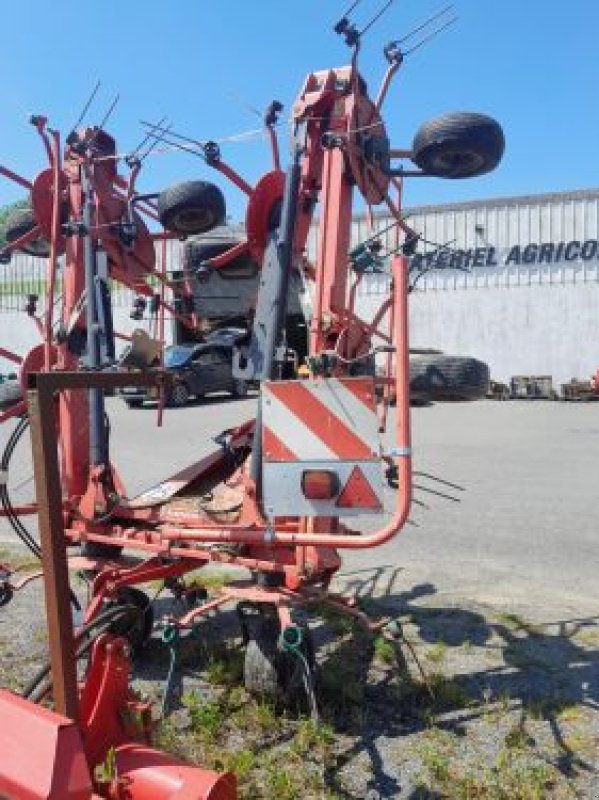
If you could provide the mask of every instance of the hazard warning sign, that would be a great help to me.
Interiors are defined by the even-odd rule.
[[[355,466],[339,495],[336,502],[336,506],[340,508],[352,508],[380,510],[382,506],[379,498],[364,474],[360,466]]]
[[[311,380],[263,382],[261,389],[262,449],[262,483],[264,510],[269,517],[284,516],[313,516],[350,517],[358,514],[377,514],[383,510],[383,468],[374,383],[371,377],[317,378]],[[317,498],[305,491],[304,475],[312,471],[334,474],[336,490],[325,497]]]

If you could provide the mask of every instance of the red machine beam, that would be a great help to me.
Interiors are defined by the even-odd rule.
[[[78,700],[77,675],[73,627],[70,604],[68,570],[63,520],[62,493],[56,443],[54,398],[51,393],[29,391],[28,398],[32,444],[45,591],[51,669],[53,677],[55,708],[58,713],[76,721],[78,717]]]
[[[0,356],[18,365],[22,363],[23,359],[19,356],[11,351],[8,350],[0,346]]]

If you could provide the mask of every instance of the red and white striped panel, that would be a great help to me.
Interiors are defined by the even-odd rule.
[[[366,460],[379,459],[380,448],[373,381],[367,378],[351,378],[343,379],[332,378],[301,381],[268,382],[262,385],[263,458],[268,461],[283,462],[303,461]]]
[[[379,424],[376,412],[373,380],[369,378],[323,378],[314,380],[266,382],[262,385],[262,444],[264,509],[269,516],[339,516],[381,512],[383,503],[383,489]],[[306,499],[302,491],[302,477],[305,470],[331,470],[338,476],[339,492],[337,497],[318,501]]]

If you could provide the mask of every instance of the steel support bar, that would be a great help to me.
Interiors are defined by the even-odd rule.
[[[28,401],[38,514],[42,554],[51,669],[53,678],[55,711],[77,722],[78,710],[77,677],[73,625],[71,613],[68,570],[64,532],[61,485],[57,449],[56,424],[56,411],[52,391],[28,391]]]
[[[21,357],[14,353],[0,346],[0,356],[16,364],[20,365],[23,361],[22,357]]]
[[[78,694],[73,625],[70,603],[70,591],[63,517],[62,494],[57,448],[55,393],[63,389],[114,388],[129,386],[152,386],[163,382],[163,373],[118,373],[52,372],[48,373],[34,373],[29,376],[28,402],[42,555],[49,640],[50,659],[54,689],[55,708],[58,713],[77,721],[78,717]]]

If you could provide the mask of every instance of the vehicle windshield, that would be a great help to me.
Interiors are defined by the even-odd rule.
[[[183,346],[172,346],[165,349],[164,356],[164,363],[166,368],[174,368],[182,366],[187,362],[194,348]]]

